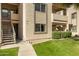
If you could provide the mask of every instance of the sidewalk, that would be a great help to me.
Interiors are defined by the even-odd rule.
[[[32,44],[24,42],[21,42],[20,45],[18,56],[36,56],[36,54],[32,46]]]

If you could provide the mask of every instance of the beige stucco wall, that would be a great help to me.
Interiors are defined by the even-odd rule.
[[[1,2],[0,4],[0,44],[1,42]]]
[[[26,31],[23,33],[26,33],[26,38],[28,38],[24,40],[28,40],[33,39],[31,40],[36,39],[50,38],[52,37],[51,32],[52,34],[52,29],[51,16],[52,8],[52,4],[47,4],[47,7],[48,11],[47,9],[48,17],[47,16],[48,20],[47,18],[48,23],[47,21],[48,25],[46,23],[47,30],[46,28],[47,32],[48,33],[45,33],[35,34],[34,29],[34,4],[30,3],[27,3],[26,6],[26,15],[25,20],[26,18],[25,22],[26,20],[26,24],[25,28],[26,26]],[[46,22],[46,20],[45,15],[41,14],[39,13],[38,16],[39,17],[35,19],[37,19],[37,23],[38,21],[42,23]],[[42,17],[41,15],[42,15],[44,16]]]
[[[78,25],[79,22],[79,15],[78,14],[79,10],[76,9],[75,5],[71,5],[70,8],[67,8],[67,12],[68,20],[68,24],[70,24],[77,25],[77,31],[76,32],[72,32],[73,37],[75,34],[79,34],[79,23]],[[72,13],[75,13],[73,12],[77,12],[77,18],[76,19],[72,19],[71,17]]]
[[[46,13],[42,12],[40,12],[36,11],[36,23],[46,24]]]
[[[79,8],[77,8],[77,33],[79,36]]]

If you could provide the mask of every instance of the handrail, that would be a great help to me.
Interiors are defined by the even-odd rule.
[[[14,27],[12,23],[12,22],[11,20],[12,31],[14,42],[15,44],[16,42],[16,35]]]

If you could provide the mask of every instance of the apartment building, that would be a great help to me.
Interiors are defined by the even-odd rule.
[[[15,43],[19,41],[35,40],[41,39],[45,39],[50,38],[52,37],[51,32],[52,34],[52,27],[51,18],[52,8],[52,4],[37,3],[36,4],[30,3],[22,3],[24,4],[20,3],[1,3],[0,6],[0,44],[3,45]]]
[[[67,7],[67,11],[68,23],[68,28],[70,32],[71,30],[73,37],[75,35],[79,35],[79,8],[74,4],[72,4],[68,9]]]
[[[68,7],[63,6],[65,7],[63,7],[62,3],[54,3],[56,4],[52,5],[52,8],[53,12],[51,16],[52,26],[52,31],[71,31],[72,32],[72,36],[79,35],[79,7],[78,7],[74,4],[72,4]]]
[[[60,3],[56,3],[52,4],[52,13],[51,17],[52,27],[52,31],[66,31],[68,19],[67,15],[67,11],[65,7]]]

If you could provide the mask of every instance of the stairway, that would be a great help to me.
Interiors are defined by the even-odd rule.
[[[13,30],[12,29],[11,22],[2,22],[2,46],[5,45],[7,45],[15,43],[13,35]]]

